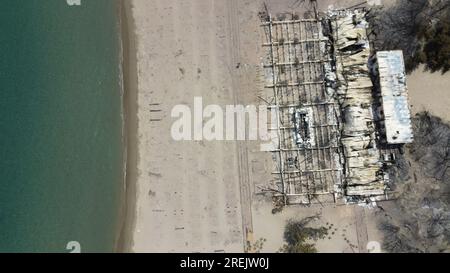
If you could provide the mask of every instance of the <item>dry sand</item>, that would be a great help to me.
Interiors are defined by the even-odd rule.
[[[432,114],[437,116],[450,123],[450,72],[443,75],[439,72],[431,73],[424,70],[422,65],[407,77],[407,82],[412,114],[427,110]]]
[[[377,229],[374,215],[377,209],[350,205],[342,205],[318,204],[307,207],[295,206],[286,207],[282,212],[273,215],[271,212],[272,206],[268,201],[261,197],[254,200],[254,219],[255,231],[254,238],[258,239],[262,238],[266,239],[262,252],[277,252],[283,244],[283,234],[285,225],[290,219],[300,220],[310,216],[320,215],[320,219],[310,224],[313,227],[325,227],[329,229],[326,238],[316,242],[316,247],[319,252],[326,253],[352,253],[367,252],[367,244],[372,241],[377,242],[381,242],[382,236]]]
[[[137,173],[135,217],[132,237],[131,250],[135,252],[192,252],[243,251],[243,238],[237,148],[236,142],[213,142],[193,141],[177,142],[171,139],[170,129],[174,119],[170,115],[172,108],[181,103],[192,107],[194,96],[202,96],[205,104],[214,104],[225,105],[234,103],[236,88],[233,88],[232,71],[235,66],[232,55],[235,47],[232,47],[230,17],[235,7],[228,5],[226,1],[155,0],[156,1],[136,0],[131,3],[137,39],[137,65],[138,87],[137,106],[138,125],[137,130],[138,140]]]

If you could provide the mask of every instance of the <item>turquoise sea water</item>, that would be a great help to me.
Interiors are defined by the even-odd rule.
[[[121,98],[119,75],[119,36],[116,0],[82,0],[82,6],[68,6],[65,0],[1,0],[0,5],[0,252],[68,252],[65,245],[70,241],[79,241],[82,252],[112,251],[116,234],[122,179],[122,135]]]

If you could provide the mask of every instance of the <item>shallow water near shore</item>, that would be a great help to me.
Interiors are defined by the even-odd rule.
[[[0,84],[0,230],[0,252],[69,252],[65,247],[70,240],[80,242],[82,252],[114,251],[123,183],[122,95],[121,86],[120,49],[117,1],[109,0],[81,1],[82,6],[68,6],[65,0],[5,0],[0,2]]]

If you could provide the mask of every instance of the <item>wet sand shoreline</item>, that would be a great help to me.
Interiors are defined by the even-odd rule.
[[[120,27],[121,31],[123,60],[122,58],[123,84],[124,92],[123,96],[124,126],[124,167],[125,171],[124,178],[124,186],[121,209],[119,219],[119,226],[118,237],[115,252],[128,252],[132,251],[133,241],[132,237],[135,223],[136,189],[138,150],[137,152],[138,141],[137,130],[138,130],[137,107],[137,93],[138,89],[137,82],[136,38],[134,22],[132,14],[132,1],[121,0],[119,4]]]

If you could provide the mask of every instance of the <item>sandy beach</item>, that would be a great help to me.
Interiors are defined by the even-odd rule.
[[[242,252],[247,241],[251,242],[263,238],[267,240],[262,251],[275,252],[282,246],[284,225],[288,219],[300,219],[319,213],[323,216],[319,224],[334,224],[335,234],[316,245],[320,252],[366,252],[367,241],[382,241],[374,219],[375,210],[354,206],[334,206],[288,207],[281,213],[273,215],[271,201],[257,193],[257,188],[271,179],[272,159],[270,154],[260,151],[258,142],[215,141],[174,141],[170,135],[171,125],[175,119],[171,117],[172,107],[180,104],[192,107],[194,96],[202,96],[204,104],[226,105],[231,104],[259,104],[262,90],[261,45],[262,37],[258,15],[264,0],[153,0],[123,0],[122,18],[124,57],[124,72],[127,145],[126,204],[123,215],[123,223],[118,248],[119,252]],[[448,120],[448,101],[444,95],[449,77],[418,71],[407,77],[413,113],[426,109]],[[294,1],[265,1],[273,13],[285,11]],[[349,6],[356,1],[323,1],[318,7],[324,9],[332,2],[339,2],[343,6]]]
[[[242,217],[241,213],[238,159],[236,155],[237,143],[174,142],[169,132],[172,122],[170,115],[171,109],[178,104],[192,105],[194,96],[202,96],[205,103],[232,104],[236,101],[234,84],[230,69],[236,65],[231,56],[235,47],[221,35],[230,35],[229,18],[223,11],[236,8],[223,1],[150,1],[128,1],[126,11],[132,11],[136,28],[136,52],[132,49],[134,44],[133,39],[129,39],[128,58],[130,66],[137,54],[137,73],[129,70],[127,88],[137,90],[137,98],[132,90],[127,99],[127,123],[131,123],[128,133],[127,204],[126,225],[122,232],[121,249],[125,251],[142,252],[206,252],[243,251]],[[138,79],[137,89],[129,86],[136,74]],[[133,113],[137,108],[137,123]],[[137,181],[135,192],[132,181]],[[127,24],[134,24],[128,17]]]

